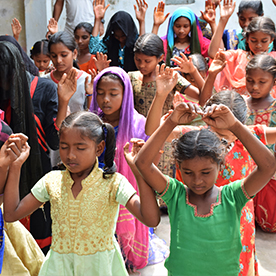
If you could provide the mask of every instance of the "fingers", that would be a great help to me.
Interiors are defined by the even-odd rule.
[[[128,141],[124,146],[123,149],[124,149],[124,153],[125,155],[129,153],[129,147],[130,145]]]

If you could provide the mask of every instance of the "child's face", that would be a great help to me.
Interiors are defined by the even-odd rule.
[[[106,78],[104,75],[98,83],[97,88],[97,94],[96,99],[99,106],[105,115],[112,116],[114,120],[115,119],[120,117],[120,111],[123,98],[123,95],[124,89],[122,85],[119,80],[113,79],[107,76]]]
[[[61,160],[68,170],[73,174],[77,174],[79,177],[82,176],[86,177],[92,169],[95,163],[97,156],[100,156],[104,149],[104,141],[100,142],[97,146],[94,141],[83,135],[82,136],[79,128],[75,127],[65,129],[61,132],[60,139],[60,147],[59,149]]]
[[[258,54],[263,53],[268,51],[269,45],[273,40],[271,36],[269,34],[259,31],[257,31],[249,34],[247,39],[246,40],[247,43],[249,48],[253,54]]]
[[[211,189],[212,189],[217,178],[219,171],[220,166],[216,163],[209,157],[198,157],[198,156],[194,158],[182,161],[182,163],[178,165],[181,172],[182,178],[184,182],[190,190],[193,193],[197,195],[203,195]]]
[[[190,33],[191,27],[190,20],[188,18],[184,17],[179,17],[174,23],[173,30],[175,34],[179,39],[183,39]]]
[[[50,56],[56,70],[61,73],[68,73],[73,66],[73,60],[77,58],[77,52],[76,48],[73,52],[62,43],[52,44],[50,51]]]
[[[120,42],[121,46],[121,47],[125,45],[126,41],[126,36],[122,30],[118,29],[116,30],[114,30],[114,38],[118,40]]]
[[[137,68],[141,73],[142,75],[147,76],[154,72],[158,63],[163,59],[163,54],[162,56],[158,58],[155,56],[149,56],[142,53],[135,53],[134,58],[135,63]]]
[[[88,47],[90,39],[90,35],[83,27],[78,29],[77,29],[74,34],[75,40],[78,45],[79,50],[83,50],[88,49]]]
[[[257,15],[254,10],[250,8],[248,9],[243,10],[240,14],[238,14],[239,23],[240,27],[244,30],[249,24],[252,20],[253,18],[258,17],[258,13]]]
[[[46,55],[42,54],[37,54],[32,57],[36,66],[39,70],[40,71],[44,71],[48,68],[50,61],[50,57]]]
[[[246,77],[246,87],[252,98],[256,99],[260,99],[265,98],[270,95],[269,94],[275,84],[275,80],[272,74],[268,72],[264,71],[260,69],[254,69],[256,70],[251,70],[247,72]]]

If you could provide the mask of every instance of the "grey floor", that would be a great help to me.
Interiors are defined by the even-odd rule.
[[[257,227],[256,232],[256,245],[257,255],[259,263],[259,276],[276,276],[276,234],[267,233],[263,232],[260,228]],[[136,273],[131,275],[134,276],[138,275],[143,276],[167,276],[167,272],[164,266],[164,262],[158,264],[147,266]],[[155,232],[159,237],[163,239],[169,244],[170,240],[170,230],[169,219],[167,215],[163,215],[161,218],[161,221]]]

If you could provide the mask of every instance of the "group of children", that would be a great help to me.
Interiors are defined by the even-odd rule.
[[[255,251],[255,218],[264,231],[276,232],[276,219],[275,208],[276,190],[274,146],[276,140],[274,91],[276,78],[276,53],[273,42],[276,34],[274,21],[264,15],[261,1],[242,0],[239,5],[238,16],[242,31],[224,29],[235,8],[233,0],[206,1],[206,9],[199,18],[187,7],[178,8],[169,18],[167,34],[161,38],[157,35],[159,27],[169,16],[164,14],[165,4],[161,1],[155,9],[152,33],[145,33],[145,14],[148,6],[145,0],[136,0],[135,13],[140,27],[138,32],[134,20],[127,12],[119,11],[111,17],[102,41],[99,37],[100,25],[109,6],[102,0],[95,0],[93,4],[95,18],[94,27],[86,22],[79,22],[74,31],[74,37],[66,32],[57,32],[57,25],[52,18],[48,26],[51,38],[34,43],[31,53],[35,68],[14,38],[6,36],[0,37],[0,88],[1,94],[0,107],[6,114],[2,117],[0,163],[1,178],[0,187],[4,204],[4,221],[11,222],[28,218],[32,227],[41,230],[40,215],[48,230],[45,237],[33,235],[47,255],[41,267],[41,260],[34,275],[56,275],[127,275],[148,264],[150,242],[149,227],[156,227],[161,219],[156,197],[161,198],[167,207],[171,228],[170,254],[165,263],[169,275],[259,275]],[[220,8],[219,24],[215,23],[215,6]],[[18,39],[18,32],[13,34]]]

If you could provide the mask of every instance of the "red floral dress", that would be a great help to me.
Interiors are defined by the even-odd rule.
[[[264,231],[269,232],[276,232],[276,173],[268,183],[254,198],[255,212],[256,221]],[[255,110],[250,110],[250,115],[246,123],[248,125],[262,124],[271,127],[276,127],[276,99],[269,107],[265,109]],[[274,154],[273,145],[267,145],[268,149],[269,148]]]
[[[218,187],[226,185],[231,182],[247,177],[254,169],[256,165],[246,149],[243,145],[239,140],[235,140],[233,144],[225,158],[225,164],[223,169],[219,173],[216,183]],[[259,275],[258,272],[258,265],[257,260],[255,257],[255,228],[254,207],[253,200],[251,200],[243,207],[240,223],[240,230],[241,236],[242,250],[240,256],[240,271],[239,276],[247,276],[250,268],[250,261],[254,260],[255,276]],[[266,145],[265,132],[264,126],[259,125],[254,126],[249,127],[253,134]],[[196,128],[192,128],[188,126],[184,126],[180,128],[182,129],[182,134]],[[181,175],[178,170],[176,173],[176,179],[182,181]]]

